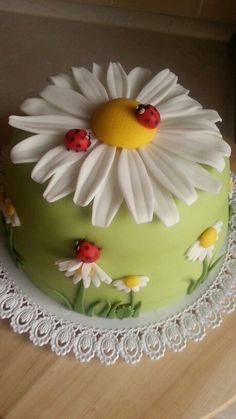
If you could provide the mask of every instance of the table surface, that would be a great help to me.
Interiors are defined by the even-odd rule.
[[[95,360],[86,365],[75,361],[73,355],[58,359],[47,347],[34,347],[24,335],[16,335],[12,331],[7,320],[0,321],[0,418],[9,419],[103,419],[107,418],[116,419],[196,419],[208,414],[236,396],[236,312],[225,317],[221,327],[208,332],[206,338],[201,343],[189,343],[184,351],[180,353],[168,352],[159,362],[143,358],[139,364],[130,366],[121,361],[112,366],[106,367]],[[124,61],[128,67],[135,66],[140,58],[140,50],[145,50],[145,57],[142,56],[142,65],[154,68],[152,44],[158,45],[158,67],[170,66],[179,75],[184,85],[190,87],[193,97],[197,98],[204,106],[218,109],[223,119],[222,132],[228,138],[232,137],[233,130],[232,117],[232,100],[229,62],[226,43],[177,37],[128,29],[122,31],[128,42],[122,42],[119,29],[100,25],[93,25],[92,37],[88,36],[85,44],[80,43],[80,56],[83,66],[94,59],[98,62],[105,62],[108,57],[114,60]],[[36,93],[43,87],[46,75],[64,71],[72,64],[79,64],[79,60],[71,61],[77,52],[74,39],[84,38],[85,25],[61,20],[0,13],[0,30],[5,41],[1,44],[0,81],[2,87],[0,107],[0,114],[2,141],[7,143],[10,133],[7,123],[7,115],[16,111],[24,98]],[[232,168],[236,173],[236,145],[232,143]]]

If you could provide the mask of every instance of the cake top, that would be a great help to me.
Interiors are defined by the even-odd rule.
[[[176,198],[190,206],[198,199],[197,189],[212,193],[218,193],[221,187],[220,183],[208,169],[208,165],[220,172],[224,170],[225,162],[224,157],[230,156],[230,146],[223,140],[216,123],[221,120],[216,111],[205,109],[188,95],[188,91],[177,82],[177,77],[167,68],[153,77],[150,70],[137,67],[127,74],[120,63],[110,63],[106,70],[94,63],[91,72],[84,68],[72,68],[71,74],[60,74],[51,78],[51,84],[45,87],[37,98],[28,99],[22,104],[21,110],[30,116],[11,116],[9,121],[10,125],[33,134],[13,147],[11,157],[14,163],[36,162],[31,176],[38,184],[50,180],[42,196],[50,203],[73,193],[73,200],[76,205],[87,206],[92,202],[92,225],[105,227],[110,225],[124,199],[132,216],[136,223],[146,223],[152,221],[154,214],[168,227],[178,223],[179,215],[176,203]]]

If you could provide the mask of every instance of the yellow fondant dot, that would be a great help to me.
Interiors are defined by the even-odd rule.
[[[4,206],[4,210],[6,215],[11,217],[12,216],[15,214],[15,209],[13,205],[12,206],[11,202],[7,201],[5,201]]]
[[[139,285],[140,282],[138,277],[136,276],[127,276],[123,278],[123,281],[125,285],[129,288],[132,288]]]
[[[135,148],[140,147],[150,142],[155,136],[157,129],[147,128],[136,119],[135,108],[140,103],[133,99],[115,99],[110,101],[109,101],[97,108],[92,117],[92,128],[95,135],[99,140],[109,145],[118,147],[119,148]]]
[[[200,245],[205,248],[207,248],[211,246],[216,242],[217,238],[217,232],[215,228],[211,227],[204,231],[200,237]]]

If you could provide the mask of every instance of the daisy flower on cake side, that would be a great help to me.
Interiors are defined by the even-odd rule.
[[[218,239],[223,226],[223,222],[219,221],[212,226],[203,231],[199,237],[189,248],[186,253],[186,258],[191,262],[195,262],[197,261],[202,262],[202,270],[201,274],[199,278],[195,280],[191,278],[189,286],[186,293],[190,294],[202,283],[203,283],[210,272],[218,263],[222,259],[222,255],[212,263],[211,262],[215,248],[216,243]]]
[[[198,260],[202,262],[205,258],[212,258],[212,257],[216,242],[218,240],[220,231],[221,231],[223,224],[220,220],[212,226],[205,230],[189,249],[187,252],[187,259],[191,261],[196,261]]]
[[[212,193],[219,193],[221,184],[203,165],[215,168],[219,172],[223,171],[225,164],[224,158],[230,156],[230,147],[223,139],[215,123],[221,120],[216,111],[203,109],[201,105],[190,97],[187,90],[177,83],[177,77],[167,69],[160,72],[153,77],[148,69],[136,67],[127,74],[120,63],[110,63],[106,71],[100,65],[94,64],[91,72],[81,67],[72,69],[71,75],[61,74],[51,78],[52,84],[43,89],[39,98],[26,99],[21,108],[28,116],[11,116],[9,122],[11,126],[33,133],[30,137],[17,144],[11,151],[11,158],[14,163],[36,162],[31,177],[38,183],[49,181],[44,193],[44,198],[51,203],[72,193],[75,205],[86,206],[92,202],[92,224],[98,226],[109,226],[124,200],[132,216],[136,223],[146,223],[152,221],[154,214],[168,227],[179,222],[179,215],[175,197],[189,206],[197,200],[197,189]]]
[[[96,287],[100,286],[102,282],[109,284],[113,281],[95,262],[100,257],[101,249],[96,246],[95,244],[85,240],[78,240],[75,245],[74,252],[75,250],[75,257],[72,259],[64,259],[58,260],[54,263],[57,265],[59,271],[64,272],[66,277],[72,277],[73,284],[77,284],[82,281],[84,288],[89,288],[92,283]]]

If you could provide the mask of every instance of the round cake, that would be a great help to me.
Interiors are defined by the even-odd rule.
[[[71,74],[61,74],[51,77],[51,81],[36,98],[27,99],[20,109],[29,116],[11,116],[9,123],[16,128],[1,199],[2,224],[10,252],[15,262],[40,289],[72,310],[87,315],[95,315],[108,318],[121,318],[137,316],[141,313],[158,308],[195,291],[221,259],[228,229],[230,181],[229,157],[231,148],[223,139],[216,123],[221,119],[216,111],[205,109],[189,96],[189,92],[177,82],[177,78],[168,68],[153,76],[149,70],[138,67],[127,73],[119,63],[110,63],[106,69],[94,63],[91,71],[81,67],[72,69]]]

